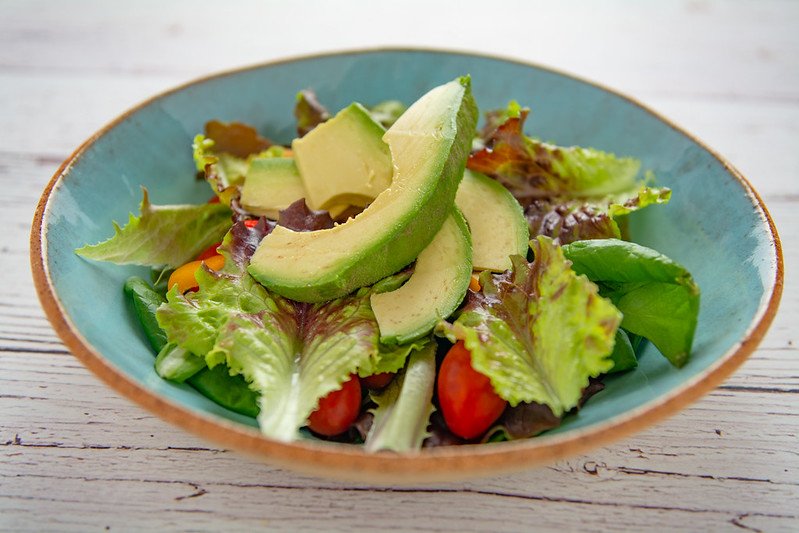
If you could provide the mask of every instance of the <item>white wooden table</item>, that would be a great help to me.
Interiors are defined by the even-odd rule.
[[[578,2],[458,2],[438,5],[429,0],[391,3],[256,2],[225,7],[228,2],[49,2],[0,1],[0,472],[0,530],[247,530],[257,527],[291,530],[399,529],[404,530],[640,530],[649,529],[798,531],[799,519],[799,350],[796,345],[799,208],[799,3],[790,1]],[[109,390],[67,353],[44,317],[33,288],[28,263],[28,230],[37,197],[60,162],[85,138],[128,107],[154,93],[209,72],[301,53],[377,45],[426,45],[501,54],[550,65],[592,79],[635,96],[698,135],[736,165],[762,194],[781,232],[786,260],[786,286],[780,313],[765,340],[741,370],[715,392],[665,423],[605,448],[545,468],[492,479],[401,489],[375,488],[298,476],[214,447],[159,420]]]

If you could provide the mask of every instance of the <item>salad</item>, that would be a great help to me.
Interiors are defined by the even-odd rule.
[[[139,212],[107,240],[75,250],[83,258],[150,267],[152,279],[130,278],[123,287],[142,330],[155,352],[155,371],[166,380],[186,382],[219,405],[256,419],[264,436],[283,441],[313,438],[363,445],[367,451],[409,452],[424,447],[528,438],[557,426],[601,389],[604,375],[634,370],[642,345],[649,342],[678,369],[689,360],[699,307],[699,290],[684,267],[658,252],[626,240],[626,214],[668,203],[672,191],[655,185],[652,172],[641,173],[640,161],[589,148],[556,146],[523,133],[529,110],[516,103],[488,112],[480,129],[468,76],[433,89],[408,108],[397,100],[366,107],[356,102],[332,115],[308,89],[296,95],[297,137],[287,147],[272,142],[249,125],[211,120],[192,145],[197,174],[211,186],[212,198],[204,205],[153,205],[145,189]]]

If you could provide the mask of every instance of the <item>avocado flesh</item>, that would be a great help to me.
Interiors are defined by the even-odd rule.
[[[475,270],[486,270],[501,272],[511,268],[510,255],[526,255],[529,241],[529,229],[520,204],[503,185],[484,175],[466,169],[457,193],[456,204],[468,222],[472,238],[473,252],[473,266]]]
[[[393,291],[371,295],[370,302],[380,330],[381,342],[388,344],[403,344],[419,338],[429,333],[439,321],[450,316],[461,303],[469,286],[472,269],[472,245],[468,227],[460,212],[455,207],[431,243],[419,254],[412,275],[404,285]]]
[[[477,117],[477,110],[472,97],[468,78],[461,78],[430,91],[408,109],[384,136],[392,155],[393,175],[391,184],[359,215],[332,229],[299,233],[279,226],[262,240],[252,259],[248,270],[257,280],[276,293],[298,301],[319,302],[343,296],[357,288],[371,284],[395,272],[415,260],[422,249],[429,244],[450,212],[471,146]]]
[[[364,107],[356,102],[341,111],[334,117],[315,128],[303,137],[292,141],[292,147],[302,182],[307,193],[307,204],[314,209],[329,209],[338,205],[353,205],[364,207],[391,184],[392,166],[391,154],[387,145],[383,140],[385,129],[375,121]]]
[[[277,220],[280,210],[285,209],[295,201],[304,198],[306,194],[293,158],[256,158],[251,161],[242,187],[240,200],[243,207],[253,214],[265,216]]]

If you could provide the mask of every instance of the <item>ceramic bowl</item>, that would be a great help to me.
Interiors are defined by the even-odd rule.
[[[764,335],[775,314],[782,288],[782,257],[777,233],[762,200],[738,171],[688,133],[628,97],[568,75],[517,61],[446,51],[391,49],[327,54],[279,61],[205,78],[152,98],[126,113],[89,139],[60,167],[43,194],[34,219],[31,238],[31,260],[36,287],[48,317],[65,344],[90,369],[113,388],[164,419],[219,444],[254,455],[266,461],[310,473],[346,479],[398,483],[452,479],[510,471],[550,462],[617,440],[671,415],[714,388],[746,359]],[[311,440],[287,444],[263,438],[252,420],[225,410],[188,387],[161,380],[153,370],[153,354],[124,303],[122,285],[127,276],[146,274],[143,269],[85,261],[72,253],[76,247],[108,238],[112,220],[123,221],[138,208],[142,186],[148,187],[153,203],[198,203],[208,199],[207,185],[194,179],[190,141],[209,119],[249,122],[276,141],[289,142],[294,134],[293,102],[297,90],[312,87],[332,111],[355,101],[371,104],[388,98],[411,102],[429,89],[463,74],[471,74],[475,98],[482,110],[501,107],[514,98],[533,109],[526,128],[540,138],[565,145],[584,145],[638,158],[657,175],[658,184],[673,188],[673,198],[669,206],[648,208],[634,215],[630,222],[632,239],[675,258],[692,272],[703,294],[692,359],[683,369],[675,369],[649,345],[635,371],[605,379],[607,387],[560,427],[534,439],[495,444],[437,448],[406,455],[363,452],[360,447]]]

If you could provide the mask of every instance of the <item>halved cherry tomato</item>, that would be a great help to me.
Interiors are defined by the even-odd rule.
[[[439,371],[437,386],[438,398],[446,424],[453,433],[465,439],[473,439],[485,432],[499,417],[505,409],[507,402],[498,396],[494,390],[489,378],[478,372],[471,366],[471,355],[462,342],[458,342],[447,353]]]
[[[362,385],[369,389],[373,390],[377,390],[385,388],[391,381],[394,377],[394,373],[385,372],[372,375],[361,379]]]
[[[205,260],[198,260],[187,263],[176,269],[170,276],[168,282],[168,287],[171,289],[174,285],[178,284],[178,289],[181,293],[198,288],[198,283],[195,276],[196,272],[204,262],[209,269],[217,271],[223,268],[225,260],[223,256],[219,255],[215,255]]]
[[[195,260],[205,260],[210,258],[216,255],[219,255],[217,249],[221,244],[221,242],[217,242],[210,246],[197,256]]]
[[[320,400],[318,408],[309,416],[308,427],[316,433],[326,436],[334,436],[343,432],[353,424],[359,415],[361,402],[361,389],[359,380],[357,375],[352,375],[350,379],[343,384],[341,389],[332,392]]]

